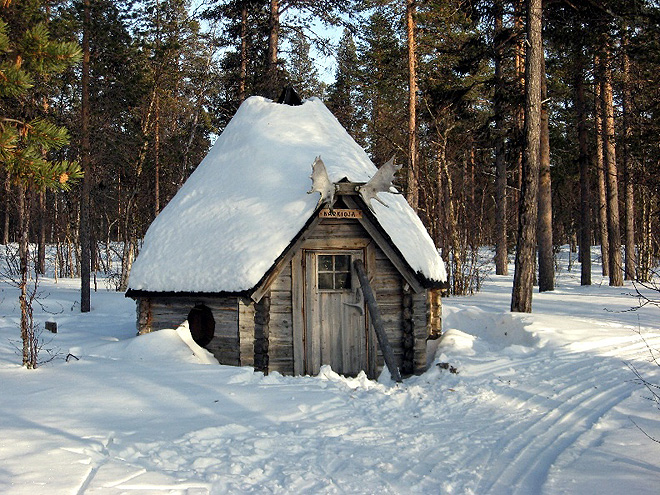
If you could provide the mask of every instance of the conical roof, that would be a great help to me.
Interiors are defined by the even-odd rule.
[[[345,178],[352,182],[367,182],[377,170],[363,149],[356,143],[319,99],[305,100],[301,106],[282,105],[260,97],[251,97],[244,102],[204,159],[175,196],[161,212],[148,229],[142,248],[130,274],[129,290],[153,292],[243,292],[253,290],[315,212],[319,194],[307,194],[311,187],[311,167],[316,157],[321,156],[331,180],[335,182]],[[446,280],[444,265],[422,223],[400,194],[379,193],[388,208],[373,200],[372,205],[376,219],[414,272],[433,283]]]

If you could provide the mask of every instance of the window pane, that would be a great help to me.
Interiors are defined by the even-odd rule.
[[[339,290],[344,289],[351,289],[351,282],[350,271],[345,273],[335,273],[335,289]]]
[[[321,290],[333,290],[333,273],[318,273],[318,288]]]
[[[346,272],[350,271],[350,255],[335,255],[335,271],[340,272]]]
[[[333,259],[332,261],[333,256],[331,255],[319,255],[318,258],[318,271],[332,271],[333,269]]]

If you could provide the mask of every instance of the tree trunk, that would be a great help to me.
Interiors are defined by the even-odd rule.
[[[29,234],[30,214],[30,192],[20,183],[18,193],[18,208],[20,239],[19,242],[19,265],[20,269],[19,290],[20,290],[19,301],[21,312],[22,363],[25,366],[29,369],[33,369],[37,367],[37,354],[38,348],[37,337],[35,334],[32,315],[32,300],[28,293],[29,267],[29,242],[28,238]]]
[[[652,228],[652,220],[654,208],[653,201],[653,195],[648,187],[642,187],[641,200],[642,234],[640,240],[640,252],[639,267],[637,274],[640,281],[645,283],[650,282],[653,273],[652,272],[654,258],[653,254],[652,237],[653,233]]]
[[[477,223],[477,214],[479,211],[479,206],[476,200],[475,167],[475,143],[472,141],[470,148],[468,163],[468,170],[465,176],[469,182],[469,188],[470,200],[468,204],[467,203],[468,210],[465,215],[468,222],[467,224],[466,237],[465,246],[475,247],[482,245],[481,240],[481,235],[482,229]],[[471,235],[468,241],[468,234],[472,234]]]
[[[39,225],[38,246],[36,270],[40,274],[45,274],[46,268],[46,264],[45,260],[46,254],[46,205],[45,207],[46,192],[44,189],[39,192]]]
[[[539,191],[538,202],[539,206],[537,239],[538,243],[539,292],[554,291],[554,266],[552,220],[552,203],[549,134],[548,110],[545,101],[547,97],[547,89],[544,58],[541,56],[541,72],[542,84],[541,97],[542,101],[541,112]]]
[[[158,88],[156,88],[155,103],[154,141],[155,169],[154,176],[154,218],[158,216],[160,209],[160,106],[159,101],[160,101]]]
[[[155,65],[154,86],[154,103],[155,107],[154,130],[154,218],[158,216],[160,209],[160,87],[163,59]],[[156,2],[156,53],[158,57],[161,50],[161,29],[160,6],[158,0]]]
[[[508,275],[507,209],[507,170],[504,146],[504,120],[502,100],[504,96],[505,86],[502,73],[502,64],[504,57],[504,51],[503,42],[501,38],[503,17],[502,0],[495,0],[495,7],[495,83],[494,109],[495,119],[495,166],[496,176],[495,180],[496,198],[495,264],[497,275]]]
[[[418,168],[417,161],[418,153],[416,108],[417,104],[417,84],[416,61],[416,42],[415,33],[416,23],[415,16],[416,0],[407,0],[406,5],[406,14],[408,57],[409,90],[408,99],[408,157],[407,180],[407,192],[406,196],[408,202],[416,213],[418,210],[419,196],[418,185]]]
[[[125,291],[128,289],[128,285],[130,273],[135,256],[135,248],[136,244],[134,235],[130,235],[129,233],[133,229],[124,229],[125,237],[121,263],[121,271],[119,289],[121,291]]]
[[[19,184],[18,191],[18,220],[20,236],[19,239],[19,269],[20,273],[19,288],[20,289],[19,302],[21,309],[21,327],[22,349],[22,364],[29,367],[28,365],[30,357],[29,334],[27,311],[27,292],[28,270],[28,221],[26,217],[28,213],[29,209],[26,204],[26,194],[25,189],[22,184]]]
[[[266,90],[269,97],[274,98],[278,97],[277,92],[282,89],[278,87],[278,44],[280,24],[279,0],[271,0],[270,4],[269,29],[267,59],[267,85]]]
[[[446,265],[449,270],[449,260],[447,256],[448,249],[447,244],[447,226],[448,222],[447,217],[447,209],[444,204],[444,181],[442,177],[440,162],[441,158],[439,149],[438,154],[438,162],[435,187],[434,224],[435,235],[434,240],[437,248],[441,254]]]
[[[84,174],[82,181],[82,190],[81,194],[79,234],[81,246],[81,312],[89,312],[91,307],[90,298],[90,270],[91,266],[90,245],[90,224],[89,217],[91,180],[89,122],[89,87],[90,53],[89,34],[90,26],[90,0],[84,0],[84,5],[83,52],[82,79],[81,130],[81,167]]]
[[[542,0],[527,0],[527,37],[528,43],[525,64],[525,139],[523,169],[523,178],[519,216],[519,228],[511,306],[511,311],[520,312],[531,312],[534,272],[534,267],[538,210],[538,195],[540,162],[541,94],[542,62],[543,53],[542,40]]]
[[[248,21],[248,12],[247,3],[243,2],[241,9],[241,30],[240,61],[239,90],[238,99],[239,97],[239,102],[243,102],[246,97],[247,65],[248,49],[247,43]]]
[[[584,69],[581,56],[578,55],[577,61],[578,65],[575,76],[576,101],[575,105],[577,113],[577,130],[579,149],[578,161],[580,177],[580,213],[579,246],[581,269],[581,285],[591,285],[591,201],[587,136],[586,115],[586,105],[584,83]]]
[[[602,276],[609,276],[609,239],[607,227],[607,199],[606,176],[604,158],[603,123],[603,107],[601,95],[602,64],[598,55],[594,60],[595,71],[597,75],[594,87],[595,97],[594,108],[595,142],[596,140],[595,158],[598,183],[598,215],[601,250]]]
[[[624,198],[625,220],[625,280],[635,280],[636,276],[636,263],[634,217],[635,216],[634,199],[634,189],[632,177],[632,165],[630,155],[630,139],[632,134],[631,123],[631,97],[630,74],[630,62],[628,54],[628,38],[627,27],[624,27],[624,33],[622,37],[622,51],[623,99],[623,155],[622,159],[624,178],[624,188],[625,194]]]
[[[601,93],[604,117],[603,122],[604,166],[606,173],[608,211],[607,220],[609,244],[609,286],[623,286],[623,267],[621,253],[621,244],[618,196],[618,176],[615,147],[615,131],[613,101],[612,75],[610,43],[607,39],[604,44],[603,67],[603,77],[601,83]]]
[[[9,244],[10,234],[9,236],[10,222],[10,211],[11,201],[10,197],[11,193],[11,177],[8,171],[5,170],[5,179],[4,183],[5,199],[4,226],[3,224],[3,239],[2,244],[5,245]]]
[[[514,137],[518,150],[515,156],[516,186],[513,197],[514,211],[519,211],[521,204],[521,196],[523,171],[524,122],[525,118],[524,110],[525,92],[525,41],[523,11],[523,0],[514,0],[514,31],[517,33],[514,54],[514,65],[516,77],[515,93],[519,96],[515,105],[514,118]],[[512,232],[517,238],[518,232],[518,215],[513,215],[514,221],[512,228]]]

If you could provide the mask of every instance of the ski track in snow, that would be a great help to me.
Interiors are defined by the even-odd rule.
[[[632,360],[642,359],[648,356],[647,343],[636,342],[617,349],[599,349],[598,357],[577,352],[563,351],[531,358],[517,363],[520,368],[539,371],[539,378],[549,372],[556,376],[551,380],[556,390],[550,391],[544,387],[551,382],[545,380],[529,387],[516,388],[518,397],[529,394],[516,408],[522,410],[543,410],[541,414],[513,422],[503,430],[490,431],[497,439],[487,458],[482,463],[483,473],[473,493],[502,494],[521,494],[543,493],[548,474],[560,455],[576,444],[580,437],[591,430],[601,418],[633,393],[622,369],[627,367],[621,359]],[[478,456],[467,457],[465,465],[475,465]],[[656,347],[660,344],[660,338],[654,338],[649,344]],[[504,366],[496,366],[487,372],[501,372]],[[565,386],[557,386],[557,378],[567,382]],[[554,359],[553,365],[547,366],[548,357]],[[573,380],[570,376],[580,376],[579,380]]]
[[[493,452],[498,456],[488,460],[486,473],[476,489],[476,493],[518,493],[523,494],[540,493],[550,468],[559,454],[572,445],[581,434],[589,430],[607,411],[630,395],[629,385],[620,381],[620,372],[597,369],[598,373],[592,371],[593,359],[588,359],[582,364],[565,364],[554,368],[559,375],[564,372],[576,373],[584,377],[584,381],[568,387],[544,401],[534,394],[531,408],[541,407],[549,411],[539,418],[533,418],[506,430],[499,439]]]

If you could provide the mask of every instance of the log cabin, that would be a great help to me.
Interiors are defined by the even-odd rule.
[[[441,304],[439,288],[446,279],[444,264],[422,222],[391,183],[397,170],[392,161],[378,169],[318,98],[301,101],[287,93],[277,102],[255,96],[245,100],[196,170],[150,226],[131,272],[127,295],[136,301],[138,334],[176,327],[187,319],[195,342],[212,352],[220,364],[252,367],[265,373],[275,371],[289,375],[316,375],[324,364],[349,377],[364,371],[369,378],[377,377],[389,359],[403,376],[424,372],[427,365],[427,344],[441,334]],[[364,284],[368,285],[371,301],[367,300]]]

